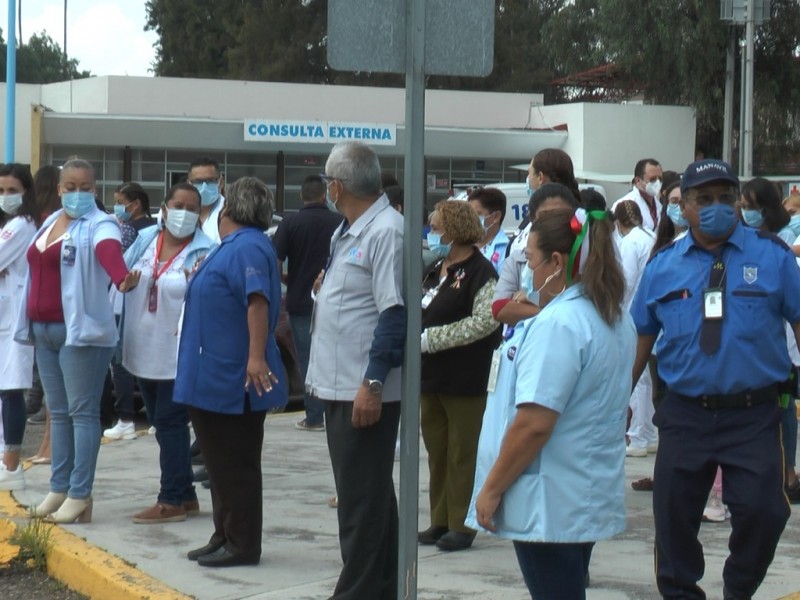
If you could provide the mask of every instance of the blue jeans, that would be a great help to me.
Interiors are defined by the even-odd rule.
[[[307,374],[310,356],[311,335],[310,331],[311,325],[311,315],[298,315],[294,314],[289,316],[293,339],[302,379],[304,387]],[[304,395],[304,404],[306,415],[306,425],[318,425],[323,423],[324,417],[324,405],[319,399],[306,392]]]
[[[514,546],[523,576],[532,598],[536,600],[585,600],[585,579],[588,569],[594,543],[544,543],[515,541]]]
[[[25,398],[23,390],[2,390],[0,393],[0,399],[2,402],[2,415],[3,433],[5,441],[5,451],[12,452],[20,450],[24,435],[26,420]]]
[[[161,476],[158,502],[177,506],[187,501],[198,500],[193,483],[193,475],[190,456],[190,438],[188,426],[189,418],[186,406],[172,401],[175,380],[153,380],[138,378],[140,389],[149,421],[156,429],[156,437],[160,451],[159,455]]]
[[[100,411],[100,399],[113,348],[90,346],[66,346],[66,326],[62,323],[43,323],[33,322],[33,330],[38,367],[51,419],[51,440],[52,456],[50,490],[56,493],[67,493],[70,498],[83,499],[91,496],[101,436]]]

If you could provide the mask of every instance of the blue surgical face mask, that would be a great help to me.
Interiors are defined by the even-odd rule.
[[[736,215],[733,206],[716,202],[701,209],[699,214],[700,218],[699,229],[705,234],[711,237],[718,238],[724,237],[736,224]]]
[[[745,223],[749,226],[755,228],[759,228],[764,224],[764,219],[762,211],[757,209],[742,209],[742,217]]]
[[[96,206],[94,193],[90,191],[75,191],[63,193],[61,197],[63,209],[70,218],[78,218],[89,212],[92,208]]]
[[[485,234],[492,225],[487,226],[485,223],[486,219],[491,216],[491,214],[486,216],[482,215],[477,215],[479,216],[480,224],[484,231]]]
[[[452,244],[445,244],[441,242],[441,234],[433,232],[429,232],[427,235],[427,239],[429,250],[438,258],[445,258],[450,252]]]
[[[534,192],[535,191],[531,188],[529,180],[526,177],[526,194],[529,199],[533,194]]]
[[[533,276],[534,272],[526,263],[522,269],[520,284],[522,290],[524,290],[529,301],[538,306],[539,302],[539,292],[534,288]]]
[[[23,202],[23,194],[19,193],[0,196],[0,210],[9,215],[16,215]]]
[[[800,236],[800,214],[796,214],[791,216],[788,226],[796,236]]]
[[[328,187],[326,193],[326,204],[329,210],[333,212],[338,212],[336,204],[337,204],[337,201],[333,199],[330,193],[330,187]]]
[[[117,219],[123,222],[129,221],[132,215],[126,211],[126,206],[121,204],[114,204],[114,212]]]
[[[203,182],[195,186],[201,197],[201,206],[211,206],[219,199],[219,185],[217,182],[211,183],[207,182]]]
[[[675,226],[684,228],[688,227],[688,223],[682,213],[682,211],[679,203],[669,203],[667,206],[666,213]]]

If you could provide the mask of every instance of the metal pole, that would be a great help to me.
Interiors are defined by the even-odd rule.
[[[16,79],[16,2],[12,0],[8,2],[8,32],[9,38],[7,42],[6,100],[5,131],[5,144],[4,163],[13,163],[15,156],[15,119]]]
[[[740,80],[739,134],[738,139],[738,172],[740,177],[744,177],[744,168],[745,158],[744,154],[745,138],[745,115],[747,103],[745,81],[745,77],[747,54],[747,48],[745,44],[740,44],[741,57]]]
[[[746,106],[744,136],[745,141],[744,146],[744,154],[743,175],[746,179],[752,177],[753,169],[753,91],[754,69],[754,30],[755,0],[748,0],[747,5],[746,38],[747,54],[745,80],[745,94],[747,102]]]
[[[63,51],[65,62],[68,56],[67,47],[67,0],[64,0],[64,8],[63,31]]]
[[[408,315],[401,420],[400,500],[399,507],[398,598],[404,600],[417,600],[418,557],[417,550],[419,467],[419,401],[421,370],[420,357],[421,310],[419,296],[422,277],[422,224],[425,193],[424,171],[425,29],[426,0],[406,0],[406,102],[404,182],[406,201],[404,207],[404,294]]]
[[[726,59],[725,95],[724,106],[724,126],[723,137],[722,160],[731,165],[732,157],[732,141],[734,98],[735,60],[736,28],[732,24],[728,29],[728,43]]]

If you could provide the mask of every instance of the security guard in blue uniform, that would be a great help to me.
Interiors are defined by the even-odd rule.
[[[749,599],[763,580],[791,510],[784,494],[778,386],[791,371],[783,324],[786,319],[800,338],[800,270],[790,249],[776,237],[739,225],[735,211],[739,182],[726,162],[703,159],[688,166],[681,181],[681,209],[690,226],[689,234],[658,253],[647,266],[631,310],[639,336],[633,381],[640,377],[659,333],[663,332],[657,348],[659,376],[665,381],[669,392],[656,411],[654,421],[661,434],[654,475],[655,559],[658,588],[664,598],[705,599],[705,593],[697,584],[704,572],[703,548],[697,539],[703,508],[719,465],[723,473],[723,498],[731,513],[730,554],[723,569],[724,599]]]

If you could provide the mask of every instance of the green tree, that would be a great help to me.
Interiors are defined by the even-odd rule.
[[[193,0],[148,0],[146,4],[147,21],[144,29],[155,31],[158,36],[155,61],[153,65],[155,74],[159,76],[211,78],[230,78],[228,52],[236,46],[235,33],[242,24],[245,6],[253,3],[237,0],[219,0],[200,2]]]
[[[75,59],[68,59],[63,53],[59,45],[45,32],[33,34],[27,43],[18,47],[16,55],[17,82],[22,83],[41,84],[90,77],[90,72],[79,69],[79,62]],[[6,82],[6,54],[7,46],[0,29],[0,81]]]

